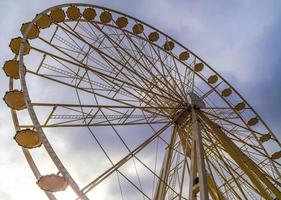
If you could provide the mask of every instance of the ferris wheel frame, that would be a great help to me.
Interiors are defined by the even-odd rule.
[[[32,20],[31,24],[27,29],[21,40],[19,51],[19,72],[21,88],[23,93],[27,109],[32,120],[35,129],[39,134],[43,144],[59,172],[68,184],[81,200],[88,199],[85,193],[80,189],[63,164],[52,147],[45,134],[37,117],[31,100],[29,94],[25,78],[26,71],[24,65],[24,48],[28,39],[28,34],[32,27],[40,17],[41,14],[47,14],[52,10],[59,8],[65,8],[74,5],[78,7],[83,7],[104,10],[133,20],[143,25],[144,29],[148,27],[167,39],[167,41],[171,41],[173,44],[182,49],[182,52],[187,52],[194,57],[205,67],[212,72],[212,75],[216,81],[211,81],[202,74],[200,69],[198,72],[186,64],[180,58],[176,58],[180,62],[192,71],[193,71],[194,75],[201,78],[211,89],[209,92],[213,92],[217,94],[240,119],[248,130],[252,132],[253,137],[259,142],[269,160],[271,156],[268,154],[259,138],[253,133],[251,127],[251,119],[248,121],[242,116],[236,106],[228,98],[229,95],[223,95],[226,89],[231,90],[231,94],[237,95],[244,104],[244,108],[247,108],[255,117],[261,125],[267,129],[271,139],[273,140],[281,147],[280,143],[276,137],[258,114],[240,94],[219,74],[198,56],[178,42],[164,33],[140,20],[120,12],[103,7],[87,4],[63,4],[61,5],[52,7],[47,9],[38,15]],[[220,127],[219,127],[209,119],[207,113],[197,111],[199,106],[194,100],[192,109],[189,107],[176,116],[179,116],[171,120],[169,124],[176,123],[185,114],[186,110],[192,113],[193,120],[198,117],[206,123],[209,127],[201,127],[195,121],[195,125],[192,125],[193,129],[193,143],[200,147],[199,150],[196,146],[192,146],[191,157],[193,163],[197,162],[193,152],[197,152],[200,157],[196,159],[202,163],[198,166],[194,166],[198,170],[200,182],[198,188],[191,188],[192,184],[193,178],[190,179],[190,199],[194,197],[192,192],[198,193],[200,190],[200,199],[208,199],[208,188],[211,186],[215,188],[214,183],[207,180],[207,175],[205,170],[203,154],[203,144],[200,144],[200,128],[210,128],[225,146],[232,146],[232,150],[230,150],[231,156],[237,156],[236,152],[239,151],[238,156],[234,160],[238,162],[240,167],[242,166],[247,175],[249,175],[252,182],[264,198],[269,199],[270,197],[267,190],[262,187],[264,187],[259,181],[263,179],[263,182],[276,197],[280,197],[280,191],[264,176],[262,172],[258,170],[249,170],[250,167],[255,167],[254,163],[236,148],[234,143],[229,140],[223,133]],[[28,149],[22,148],[25,156],[35,176],[38,181],[42,177]],[[11,109],[12,115],[17,132],[20,130],[16,112],[16,109]],[[217,85],[213,86],[219,79],[226,87],[224,91],[219,90]],[[222,198],[220,192],[210,191],[209,192],[213,192],[212,198],[217,199]],[[160,199],[164,197],[160,195],[162,190],[163,191],[160,180],[158,194],[154,199]],[[47,196],[51,199],[56,199],[52,192],[46,191]],[[13,90],[13,79],[10,78],[9,90]],[[171,50],[171,52],[167,51],[168,55],[175,57]],[[246,166],[238,157],[242,156]],[[163,162],[169,163],[169,159]],[[165,166],[163,166],[163,170],[165,171]],[[255,174],[258,178],[252,175]],[[168,150],[167,155],[170,154]],[[197,173],[196,169],[194,173]],[[168,44],[168,49],[170,48]]]

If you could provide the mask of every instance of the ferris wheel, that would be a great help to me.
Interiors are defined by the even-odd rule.
[[[9,78],[9,89],[3,98],[11,112],[16,131],[14,139],[22,149],[28,163],[37,180],[37,184],[46,194],[49,199],[59,199],[69,195],[67,199],[102,199],[98,188],[104,189],[105,199],[152,199],[156,200],[173,199],[212,199],[216,200],[237,199],[281,199],[281,184],[280,142],[257,113],[238,92],[226,80],[204,61],[183,45],[159,30],[135,18],[111,9],[89,4],[65,4],[50,8],[40,13],[30,22],[22,24],[20,29],[22,36],[11,39],[10,48],[15,57],[5,62],[3,69]]]

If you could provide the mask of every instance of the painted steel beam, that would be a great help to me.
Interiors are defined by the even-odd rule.
[[[270,195],[267,190],[268,189],[278,198],[276,199],[281,199],[281,192],[274,186],[272,182],[270,182],[266,176],[262,171],[259,166],[254,163],[248,156],[243,153],[239,147],[237,147],[235,143],[221,130],[219,126],[207,117],[204,113],[200,112],[199,111],[199,115],[202,120],[207,124],[218,139],[221,144],[227,152],[232,158],[246,174],[249,178],[258,191],[259,191],[260,195],[269,200],[273,198]],[[267,188],[264,187],[265,184]]]

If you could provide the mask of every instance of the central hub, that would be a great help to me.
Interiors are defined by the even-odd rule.
[[[177,125],[181,125],[180,126],[184,125],[187,121],[187,118],[188,120],[190,113],[191,115],[191,105],[187,105],[182,108],[184,109],[182,109],[177,112],[176,112],[174,117],[175,119],[174,123]]]
[[[204,108],[206,107],[205,103],[201,97],[200,97],[196,94],[192,92],[190,94],[189,92],[190,101],[193,106],[198,109]]]
[[[183,104],[182,108],[175,113],[174,116],[175,121],[174,122],[176,125],[183,126],[187,123],[189,118],[190,118],[191,112],[192,107],[194,107],[194,109],[199,109],[204,108],[206,107],[204,102],[202,98],[200,98],[197,94],[193,93],[189,93],[189,102],[191,103],[187,103]]]

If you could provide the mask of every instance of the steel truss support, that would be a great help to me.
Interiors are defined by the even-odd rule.
[[[160,174],[160,178],[161,178],[158,182],[155,194],[154,200],[161,200],[165,199],[167,191],[167,187],[166,183],[168,183],[169,174],[171,167],[172,163],[173,151],[174,146],[176,142],[176,126],[175,128],[174,126],[173,131],[169,144],[169,145],[166,150],[163,162],[162,167]],[[162,180],[164,181],[161,181]]]
[[[223,195],[219,190],[216,184],[211,175],[212,174],[207,173],[207,181],[209,192],[213,200],[225,200],[224,196]],[[178,134],[180,138],[183,149],[188,159],[192,158],[191,157],[191,148],[186,138],[188,134],[184,129],[178,128]]]
[[[194,108],[191,109],[192,113],[192,134],[191,155],[191,166],[190,175],[189,196],[189,200],[195,200],[198,192],[200,195],[200,200],[209,200],[207,182],[207,175],[204,160],[204,152],[202,139],[201,132],[201,126],[199,122],[199,119],[197,115],[197,110]]]
[[[268,190],[272,192],[276,197],[277,199],[281,199],[281,193],[268,179],[262,171],[259,166],[254,163],[247,155],[243,153],[239,147],[222,131],[220,127],[207,117],[204,113],[200,112],[199,114],[200,118],[204,121],[205,124],[207,124],[212,132],[218,139],[221,144],[227,152],[240,167],[246,174],[249,178],[261,196],[267,200],[273,199],[272,198],[268,192]],[[267,188],[263,187],[266,186]]]

